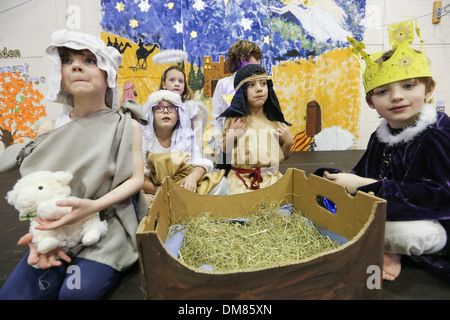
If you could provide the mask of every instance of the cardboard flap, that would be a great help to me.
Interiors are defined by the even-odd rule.
[[[321,177],[311,174],[309,178],[306,178],[303,172],[299,172],[295,169],[288,169],[295,172],[293,184],[295,192],[294,193],[301,196],[295,196],[293,200],[294,207],[303,215],[315,222],[321,228],[327,229],[336,233],[350,240],[357,235],[368,222],[375,209],[378,202],[385,202],[385,200],[371,196],[365,193],[358,192],[356,196],[352,196],[347,193],[345,187]],[[336,208],[336,213],[331,212],[319,204],[318,197],[324,197],[335,204]]]

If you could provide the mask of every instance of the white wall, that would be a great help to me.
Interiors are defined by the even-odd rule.
[[[66,28],[67,24],[83,32],[99,36],[101,31],[100,24],[100,1],[88,0],[0,0],[0,51],[6,48],[10,50],[20,49],[21,58],[0,58],[0,67],[21,65],[28,64],[29,75],[38,79],[42,77],[48,78],[49,62],[43,55],[45,47],[50,43],[50,37],[52,32],[57,29]],[[389,49],[388,36],[386,29],[387,25],[417,17],[420,26],[426,52],[432,63],[431,67],[437,86],[433,97],[437,100],[444,100],[446,104],[446,114],[450,113],[450,14],[441,18],[441,24],[432,24],[432,18],[433,0],[401,0],[397,1],[377,0],[367,0],[366,15],[366,31],[364,39],[368,53]],[[362,110],[360,138],[358,142],[358,149],[365,149],[369,136],[376,128],[379,123],[378,115],[363,102]],[[48,118],[54,118],[60,111],[60,106],[44,99],[42,103],[47,106]],[[46,84],[40,82],[36,87],[45,95],[47,89]],[[450,0],[443,0],[443,6],[450,4]],[[0,142],[0,154],[3,150],[3,146]],[[361,95],[365,94],[361,88]],[[79,8],[79,17],[76,13]]]
[[[0,68],[28,65],[28,76],[38,79],[39,83],[34,85],[45,97],[47,90],[47,85],[46,81],[50,67],[49,59],[44,56],[45,47],[50,43],[51,35],[54,30],[66,28],[68,23],[74,29],[78,29],[83,32],[100,36],[100,1],[86,0],[14,0],[0,0],[0,53],[5,47],[9,50],[20,50],[21,58],[0,58]],[[61,105],[48,101],[44,98],[41,103],[47,107],[47,117],[53,119],[61,110]],[[3,144],[0,142],[0,154],[3,150]]]
[[[366,29],[364,39],[367,53],[373,53],[388,50],[390,49],[387,28],[388,25],[416,18],[420,28],[426,54],[431,62],[431,66],[433,77],[437,84],[433,96],[435,100],[445,101],[446,106],[445,110],[448,115],[450,112],[450,14],[441,18],[440,24],[432,24],[433,0],[399,0],[395,1],[379,0],[367,0],[366,5]],[[365,149],[370,135],[377,127],[380,121],[376,112],[368,107],[363,98],[360,138],[358,142],[358,149]],[[417,37],[414,42],[416,49],[421,49]],[[442,3],[443,7],[450,4],[450,0],[444,0]],[[446,11],[450,11],[450,6]],[[364,96],[363,89],[361,94]]]

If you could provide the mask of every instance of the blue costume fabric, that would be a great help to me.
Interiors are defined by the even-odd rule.
[[[0,291],[0,300],[95,300],[104,298],[105,294],[115,285],[120,278],[120,272],[104,264],[96,262],[91,260],[75,257],[70,265],[62,260],[62,266],[45,269],[34,268],[27,263],[28,252],[22,259],[16,267]]]
[[[426,220],[446,220],[450,218],[450,119],[445,113],[438,113],[437,121],[408,142],[402,142],[395,144],[382,143],[376,133],[372,134],[365,153],[351,172],[360,176],[378,179],[378,182],[361,187],[359,190],[367,192],[372,191],[375,195],[388,201],[387,216],[387,221]]]
[[[434,105],[425,105],[415,125],[401,130],[394,130],[389,127],[386,121],[382,122],[378,129],[371,135],[366,151],[351,173],[364,177],[376,179],[377,182],[360,187],[358,190],[366,192],[372,192],[377,196],[387,200],[386,221],[438,220],[447,232],[447,239],[450,234],[450,118],[444,113],[436,111]],[[437,254],[414,256],[412,258],[422,263],[438,276],[450,281],[450,252],[448,241],[446,248]],[[322,176],[324,169],[334,174],[340,170],[328,168],[321,168],[314,173]]]

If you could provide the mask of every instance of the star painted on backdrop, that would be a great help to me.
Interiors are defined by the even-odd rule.
[[[148,12],[148,11],[150,7],[149,3],[148,5],[148,0],[141,0],[140,4],[138,5],[142,13],[143,12]]]
[[[270,37],[269,36],[265,36],[264,39],[264,43],[270,44]]]
[[[175,3],[171,2],[165,5],[169,10],[172,10],[174,6],[174,4]]]
[[[192,31],[190,34],[191,38],[193,39],[197,38],[198,35],[196,31]]]
[[[123,11],[124,9],[124,4],[122,2],[118,2],[116,5],[116,7],[115,7],[118,11],[119,12]]]
[[[182,33],[183,31],[183,26],[181,22],[177,22],[173,27],[176,29],[177,33]]]
[[[234,96],[234,94],[222,94],[223,99],[228,103],[232,103],[231,102]]]
[[[197,11],[199,11],[204,10],[205,6],[205,2],[202,1],[204,0],[195,0],[195,2],[193,6],[193,8]]]
[[[251,26],[253,23],[253,21],[249,19],[245,18],[242,20],[241,20],[240,24],[244,29],[245,30],[251,30]]]
[[[136,28],[138,25],[138,21],[134,19],[130,20],[129,26],[133,28]]]

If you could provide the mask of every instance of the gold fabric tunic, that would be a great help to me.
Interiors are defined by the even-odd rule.
[[[274,132],[277,128],[277,123],[269,120],[265,117],[260,117],[248,116],[243,118],[246,122],[246,132],[241,136],[237,138],[232,149],[231,162],[232,168],[227,176],[228,180],[228,193],[233,194],[242,193],[266,187],[271,185],[280,179],[282,175],[279,171],[279,165],[284,159],[284,155],[279,143],[279,139]],[[225,139],[226,132],[230,127],[231,122],[233,118],[227,118],[225,122],[223,134],[223,139]]]

